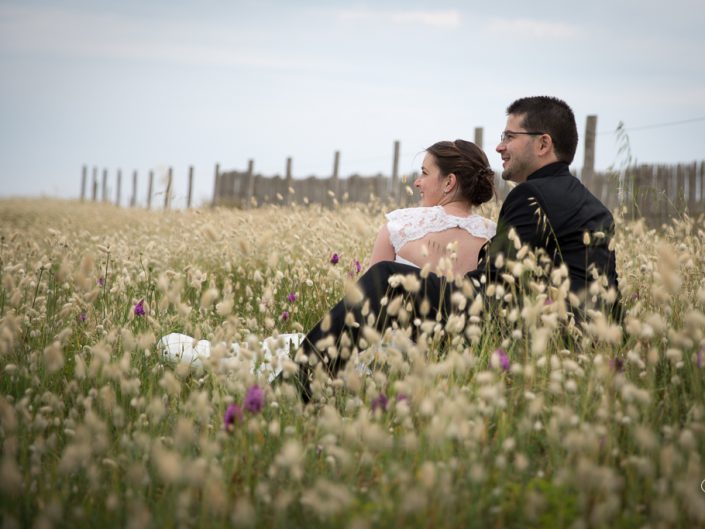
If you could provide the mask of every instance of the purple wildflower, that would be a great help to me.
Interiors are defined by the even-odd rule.
[[[499,367],[504,371],[509,371],[510,367],[510,360],[508,354],[503,348],[499,348],[494,351],[494,355],[498,357]]]
[[[232,403],[227,407],[224,417],[224,423],[225,429],[229,431],[232,430],[236,422],[242,422],[243,418],[243,410],[238,404]]]
[[[134,315],[137,316],[144,316],[145,314],[144,303],[144,299],[140,299],[134,307]]]
[[[102,276],[97,279],[97,284],[102,287],[105,285],[105,280]]]
[[[403,393],[400,393],[396,395],[396,402],[398,403],[404,401],[408,402],[409,404],[410,400],[409,396]]]
[[[257,385],[253,385],[253,386],[249,388],[246,394],[244,399],[243,404],[244,409],[251,413],[259,413],[262,409],[264,405],[265,397],[264,390]]]
[[[338,254],[337,253],[333,253],[331,258],[330,261],[333,265],[336,265],[339,261],[340,259]]]
[[[360,272],[362,268],[360,263],[359,260],[355,259],[352,264],[352,268],[351,269],[348,273],[348,277],[352,278],[360,273]]]
[[[81,312],[78,317],[79,321],[81,322],[85,322],[87,319],[87,315],[85,312]]]
[[[371,404],[371,408],[373,412],[380,408],[383,412],[387,410],[388,399],[387,396],[382,393],[380,393],[376,398],[372,400]]]
[[[290,303],[294,303],[296,301],[297,297],[295,293],[296,292],[290,292],[287,297],[287,299]]]
[[[280,316],[281,320],[286,321],[289,319],[290,315],[288,311],[287,310],[283,310]]]

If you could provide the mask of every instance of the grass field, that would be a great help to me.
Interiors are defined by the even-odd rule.
[[[365,333],[376,367],[370,375],[360,374],[351,362],[337,381],[318,379],[316,404],[303,407],[291,378],[272,386],[243,367],[225,371],[217,361],[226,348],[216,347],[213,362],[200,369],[163,362],[155,345],[160,336],[175,331],[218,342],[245,344],[245,356],[258,355],[257,341],[280,332],[306,332],[343,294],[346,286],[365,267],[374,236],[383,219],[382,206],[342,206],[334,211],[309,207],[151,212],[52,200],[5,200],[0,203],[0,509],[3,527],[410,527],[705,528],[705,344],[705,220],[682,218],[656,231],[618,218],[616,245],[622,295],[628,312],[622,328],[596,317],[566,341],[561,332],[566,285],[560,272],[536,281],[522,304],[492,314],[470,290],[453,300],[459,312],[444,326],[409,313],[399,318],[423,330],[418,341]],[[392,341],[385,349],[374,347],[384,338]],[[533,267],[529,253],[521,269]],[[596,283],[593,294],[606,295]]]

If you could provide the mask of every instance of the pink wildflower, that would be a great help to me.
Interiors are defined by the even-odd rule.
[[[260,412],[264,406],[265,396],[264,390],[257,385],[253,385],[248,389],[243,402],[244,409],[253,414]]]
[[[237,404],[231,403],[226,410],[224,417],[224,425],[226,430],[231,431],[233,428],[236,422],[242,422],[243,418],[243,412],[241,407]]]
[[[510,367],[510,360],[508,355],[506,351],[501,348],[497,348],[494,352],[498,359],[499,363],[499,367],[504,371],[509,371]]]
[[[380,393],[376,398],[372,400],[371,404],[371,408],[373,412],[380,408],[383,412],[387,410],[388,400],[387,396],[382,393]]]

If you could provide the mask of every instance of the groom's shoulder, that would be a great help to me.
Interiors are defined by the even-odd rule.
[[[583,201],[587,191],[577,178],[568,173],[559,175],[550,175],[525,181],[515,186],[507,195],[504,201],[503,208],[510,210],[519,210],[527,207],[535,209],[537,204],[548,210],[561,209]]]
[[[540,195],[542,190],[540,186],[537,185],[537,181],[526,181],[514,186],[507,195],[504,201],[505,204],[510,204],[514,205],[525,202],[526,200],[535,199]]]
[[[576,176],[566,170],[556,174],[528,180],[516,187],[523,188],[522,192],[528,194],[533,193],[547,200],[565,200],[572,197],[577,198],[588,191]]]

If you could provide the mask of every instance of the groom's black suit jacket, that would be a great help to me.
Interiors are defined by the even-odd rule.
[[[607,278],[608,285],[617,288],[618,280],[615,264],[615,252],[609,247],[614,231],[614,221],[610,212],[578,179],[571,175],[567,163],[557,162],[543,167],[530,175],[527,180],[510,191],[503,204],[498,217],[497,233],[483,248],[479,257],[478,269],[469,273],[468,276],[477,278],[486,273],[488,281],[497,281],[503,271],[496,266],[498,254],[503,254],[505,263],[516,255],[517,250],[509,232],[513,228],[522,243],[528,244],[534,250],[543,248],[553,260],[555,267],[565,262],[569,272],[571,292],[578,293],[587,289],[594,279],[591,272],[593,267]],[[589,245],[585,244],[585,232],[589,235]]]

